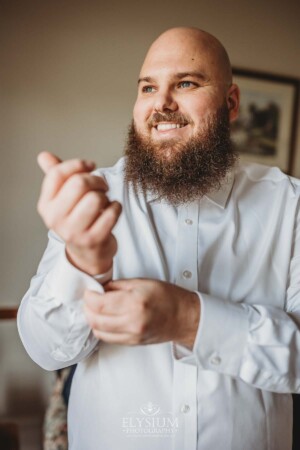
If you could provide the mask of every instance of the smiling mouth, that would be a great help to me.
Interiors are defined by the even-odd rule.
[[[186,126],[187,125],[186,123],[182,124],[176,123],[159,123],[154,127],[159,131],[165,131],[169,130],[182,128]]]

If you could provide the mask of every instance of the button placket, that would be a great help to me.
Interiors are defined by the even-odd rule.
[[[221,364],[222,360],[220,356],[218,355],[212,355],[210,359],[210,364],[215,365],[213,366],[217,366]]]
[[[198,224],[199,206],[198,201],[187,206],[181,206],[178,210],[178,221],[177,242],[176,261],[175,268],[176,284],[190,290],[198,290],[198,259],[197,255],[198,251]]]
[[[184,404],[180,407],[182,408],[180,409],[182,413],[186,414],[187,413],[190,411],[190,406],[188,404]]]
[[[187,270],[183,271],[183,274],[182,274],[185,279],[190,279],[192,276],[192,272],[191,272]]]
[[[179,426],[177,434],[174,441],[174,450],[196,450],[197,446],[197,371],[197,367],[189,364],[185,364],[179,361],[175,361],[174,368],[174,389],[173,394],[174,406],[178,419]]]

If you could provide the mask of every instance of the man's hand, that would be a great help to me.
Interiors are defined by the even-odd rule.
[[[155,280],[143,279],[129,279],[108,282],[105,286],[106,292],[102,294],[87,290],[85,294],[85,314],[95,336],[104,342],[130,345],[149,344],[171,341],[177,342],[192,348],[198,328],[200,313],[200,304],[197,294],[172,284]]]
[[[81,270],[91,275],[103,273],[109,270],[112,265],[112,260],[117,250],[117,241],[111,232],[118,219],[121,212],[121,205],[117,202],[110,202],[106,194],[108,187],[104,179],[90,174],[95,167],[94,163],[77,159],[62,162],[55,156],[47,152],[42,152],[38,158],[38,162],[45,174],[38,205],[38,211],[47,226],[59,235],[66,242],[66,254],[71,263]]]

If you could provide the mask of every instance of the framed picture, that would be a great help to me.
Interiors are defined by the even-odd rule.
[[[260,163],[273,166],[277,166],[286,173],[292,173],[293,157],[296,135],[298,99],[299,93],[299,80],[295,78],[284,77],[263,73],[234,68],[233,73],[234,81],[241,89],[241,99],[239,117],[231,126],[232,138],[243,160]]]

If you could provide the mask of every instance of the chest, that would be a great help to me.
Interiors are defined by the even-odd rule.
[[[154,204],[136,208],[132,204],[123,216],[116,231],[119,248],[115,261],[115,278],[130,278],[141,277],[158,279],[178,284],[183,287],[237,302],[262,303],[283,307],[285,299],[293,236],[294,214],[291,209],[288,215],[280,210],[280,206],[266,210],[265,205],[230,204],[226,208],[222,208],[208,201],[204,201],[177,208],[164,204]]]

